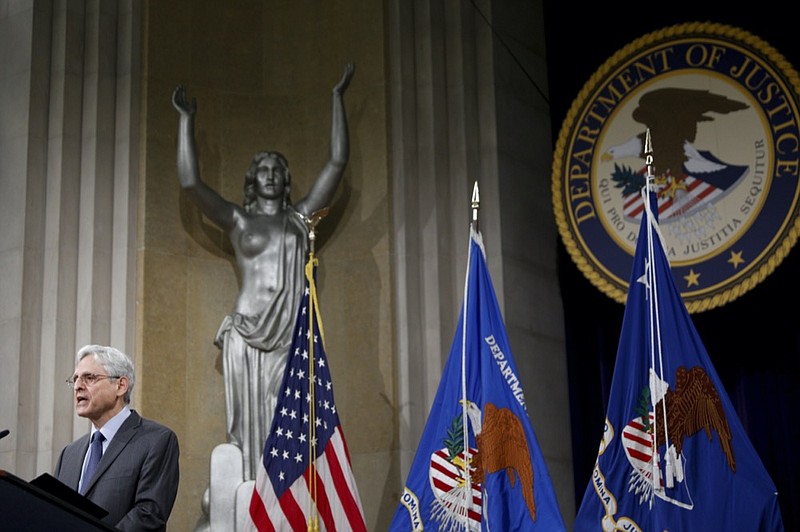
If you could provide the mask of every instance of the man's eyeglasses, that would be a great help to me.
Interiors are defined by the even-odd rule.
[[[100,380],[105,378],[110,379],[116,379],[121,377],[117,376],[103,375],[90,373],[86,373],[82,375],[76,375],[66,380],[67,385],[71,388],[74,389],[78,381],[82,380],[86,386],[91,386]]]

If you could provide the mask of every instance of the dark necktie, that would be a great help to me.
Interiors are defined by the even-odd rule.
[[[93,435],[90,447],[90,454],[84,471],[80,494],[84,494],[88,485],[101,458],[103,453],[103,441],[106,439],[100,431],[96,431]]]

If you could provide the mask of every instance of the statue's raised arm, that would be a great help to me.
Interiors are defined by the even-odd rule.
[[[294,205],[295,209],[302,214],[308,217],[319,210],[329,206],[343,175],[348,162],[350,145],[348,125],[344,106],[343,97],[355,72],[355,65],[349,62],[341,79],[333,89],[333,102],[329,159],[306,196]]]
[[[177,151],[177,168],[179,181],[182,188],[207,217],[224,230],[230,230],[235,223],[235,214],[240,207],[226,200],[203,182],[200,175],[199,164],[194,135],[194,126],[197,104],[194,98],[189,100],[184,86],[180,85],[173,90],[172,102],[180,117],[179,121]]]

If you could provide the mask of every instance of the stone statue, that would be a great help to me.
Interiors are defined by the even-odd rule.
[[[175,87],[171,101],[179,114],[177,165],[180,186],[205,216],[227,233],[233,248],[242,284],[232,312],[224,318],[215,338],[215,344],[222,349],[228,441],[242,449],[245,480],[254,480],[265,441],[271,426],[291,342],[294,325],[305,282],[304,268],[309,248],[307,220],[329,205],[342,178],[349,156],[349,135],[343,98],[354,73],[354,64],[348,64],[341,79],[333,89],[332,127],[329,159],[306,196],[294,204],[290,199],[291,177],[286,158],[276,151],[264,151],[255,155],[245,176],[243,206],[227,201],[201,179],[194,135],[196,100],[188,100],[184,86]]]

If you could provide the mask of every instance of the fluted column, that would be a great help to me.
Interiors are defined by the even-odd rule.
[[[52,470],[61,447],[88,429],[88,421],[75,417],[70,392],[63,381],[73,372],[76,348],[88,343],[110,343],[135,356],[135,242],[138,173],[139,37],[140,1],[62,0],[29,0],[5,4],[0,13],[0,234],[0,338],[0,365],[0,428],[10,428],[11,434],[0,446],[0,467],[26,479]]]

